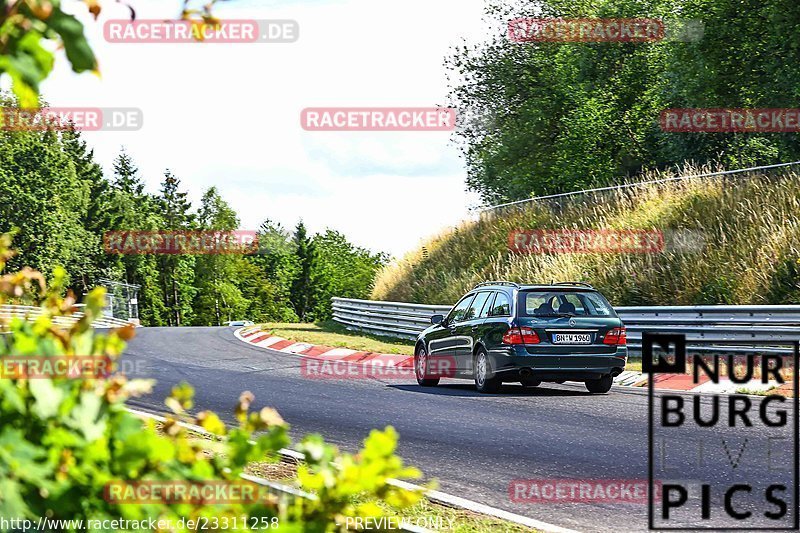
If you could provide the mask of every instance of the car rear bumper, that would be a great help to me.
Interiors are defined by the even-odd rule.
[[[514,381],[524,376],[534,379],[557,381],[580,381],[588,379],[597,379],[606,375],[616,376],[624,370],[627,360],[628,351],[626,346],[617,347],[616,351],[611,353],[547,354],[530,354],[524,346],[516,346],[491,351],[490,355],[495,372],[505,380]]]

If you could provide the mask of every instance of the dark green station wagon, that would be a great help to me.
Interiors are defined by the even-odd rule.
[[[417,339],[414,361],[417,381],[422,386],[436,386],[441,377],[473,378],[479,392],[490,393],[497,392],[503,382],[520,382],[525,386],[534,387],[546,382],[580,381],[593,393],[605,393],[610,390],[613,378],[623,371],[627,361],[626,330],[615,311],[602,294],[588,284],[576,282],[557,283],[549,285],[520,285],[510,282],[498,281],[481,283],[459,300],[446,317],[438,314],[431,317],[432,324]]]

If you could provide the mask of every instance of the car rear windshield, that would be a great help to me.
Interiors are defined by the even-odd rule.
[[[558,290],[549,291],[545,290],[536,290],[532,291],[520,291],[519,296],[519,316],[594,316],[617,317],[615,311],[605,298],[597,292],[576,290],[572,291]]]

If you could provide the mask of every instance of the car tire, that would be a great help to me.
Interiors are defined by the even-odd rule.
[[[414,360],[414,369],[416,378],[419,385],[423,387],[429,387],[438,386],[440,379],[438,378],[427,378],[425,377],[428,367],[428,356],[427,351],[424,345],[420,345],[415,351]]]
[[[529,379],[521,379],[520,382],[524,387],[528,388],[532,388],[540,386],[542,382],[541,380],[533,379],[527,378]]]
[[[502,380],[497,376],[493,376],[493,372],[489,358],[485,350],[481,348],[476,354],[475,358],[474,373],[474,377],[476,388],[479,392],[489,394],[498,392],[502,384]]]
[[[586,387],[590,393],[597,394],[601,394],[609,392],[612,386],[613,382],[611,375],[606,375],[601,378],[594,380],[587,380],[585,383]]]

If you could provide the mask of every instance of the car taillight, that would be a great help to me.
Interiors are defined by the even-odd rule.
[[[606,335],[603,341],[604,344],[611,345],[627,345],[626,330],[623,326],[622,328],[617,327],[610,330]]]
[[[511,327],[503,337],[503,343],[512,345],[527,344],[536,344],[540,343],[540,339],[534,330],[528,327]]]

